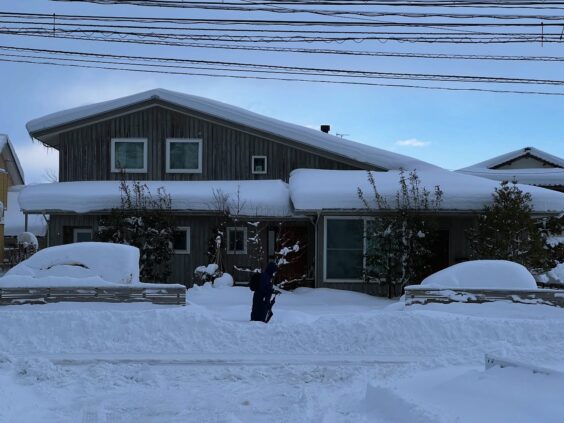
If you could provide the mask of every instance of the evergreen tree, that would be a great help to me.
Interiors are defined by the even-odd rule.
[[[101,219],[99,223],[99,230],[96,237],[99,241],[131,245],[140,249],[140,279],[146,282],[150,281],[165,282],[171,273],[170,264],[173,254],[173,243],[174,227],[171,212],[171,198],[162,187],[157,191],[156,196],[152,195],[148,187],[138,181],[128,182],[123,178],[120,185],[121,199],[121,206],[111,211],[110,215]]]
[[[365,260],[364,279],[367,283],[372,282],[382,283],[388,286],[388,297],[392,297],[406,285],[410,283],[418,283],[429,274],[436,223],[436,215],[442,201],[442,192],[437,185],[433,193],[422,187],[419,176],[414,170],[407,175],[401,170],[399,176],[399,188],[391,206],[386,198],[379,193],[373,172],[368,172],[368,179],[374,199],[367,198],[365,193],[359,188],[357,193],[372,216],[367,225],[366,235],[367,249]]]
[[[538,223],[532,217],[531,195],[520,190],[516,184],[505,182],[493,192],[493,204],[484,207],[475,227],[468,231],[470,254],[471,259],[490,259],[507,260],[519,263],[536,273],[549,269],[552,262],[549,249]]]

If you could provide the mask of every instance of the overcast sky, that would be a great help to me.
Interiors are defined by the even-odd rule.
[[[24,126],[29,120],[64,109],[118,97],[157,87],[208,97],[286,121],[317,128],[321,124],[331,124],[332,133],[346,134],[347,138],[378,147],[414,156],[449,169],[456,169],[526,146],[533,146],[559,156],[564,157],[564,97],[533,96],[463,92],[448,92],[393,88],[312,84],[292,82],[242,80],[133,73],[0,62],[0,79],[2,98],[0,105],[0,131],[10,136],[22,161],[28,183],[44,181],[46,170],[57,168],[57,152],[48,150],[30,139]],[[2,35],[0,41],[3,45],[190,58],[388,71],[522,76],[562,79],[564,64],[533,64],[433,61],[381,58],[316,57],[216,50],[108,44],[83,41],[37,39]],[[19,1],[0,0],[1,11],[6,11],[143,16],[195,16],[194,11],[150,9],[130,6],[106,6],[33,0]],[[485,46],[462,49],[397,45],[364,42],[361,47],[367,50],[456,52],[498,54],[562,55],[560,46]],[[197,16],[212,16],[211,11]]]

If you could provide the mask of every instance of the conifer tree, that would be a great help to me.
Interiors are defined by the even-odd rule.
[[[549,248],[538,224],[532,217],[532,199],[531,195],[520,190],[516,184],[504,181],[493,193],[493,204],[484,207],[475,227],[468,231],[470,254],[471,259],[490,259],[507,260],[519,263],[536,273],[549,269],[551,264]]]

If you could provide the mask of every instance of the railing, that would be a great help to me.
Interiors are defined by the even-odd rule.
[[[173,305],[186,305],[186,288],[181,285],[146,284],[150,286],[112,287],[60,287],[16,288],[0,288],[0,305],[37,304],[42,304],[62,302],[99,302],[120,303],[149,302],[154,304]]]
[[[430,288],[418,286],[409,286],[405,288],[405,306],[417,304],[440,303],[444,304],[453,303],[482,303],[498,301],[507,301],[515,303],[528,304],[540,304],[564,308],[564,290],[549,289],[529,290],[482,289],[444,289]]]

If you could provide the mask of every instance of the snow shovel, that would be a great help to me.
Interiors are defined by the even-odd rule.
[[[274,290],[273,293],[273,297],[271,298],[270,305],[265,318],[265,323],[268,323],[271,319],[273,315],[272,308],[276,301],[276,296],[282,293],[278,290]]]

